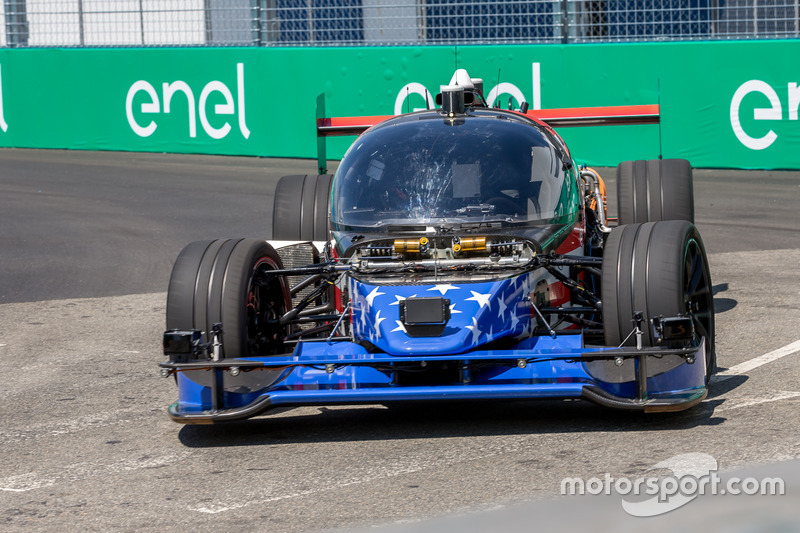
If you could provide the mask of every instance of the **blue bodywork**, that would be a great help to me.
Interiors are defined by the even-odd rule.
[[[535,271],[488,282],[405,285],[376,285],[348,277],[351,300],[351,337],[299,341],[291,355],[252,357],[218,361],[214,363],[163,364],[178,370],[179,401],[169,409],[174,420],[186,423],[203,423],[250,417],[276,406],[284,406],[438,400],[581,398],[616,407],[640,410],[678,410],[698,403],[706,395],[704,346],[683,350],[588,347],[579,331],[561,330],[554,336],[534,334],[538,323],[528,299],[541,275]],[[399,304],[403,299],[434,295],[450,300],[450,318],[440,337],[411,337],[400,319]],[[447,369],[436,383],[402,379],[416,370],[439,366]],[[645,388],[640,384],[640,375],[647,375]]]

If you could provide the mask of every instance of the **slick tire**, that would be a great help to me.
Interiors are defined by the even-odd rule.
[[[714,347],[715,340],[712,284],[707,258],[702,240],[695,226],[687,221],[661,221],[641,224],[630,224],[614,228],[608,238],[605,248],[602,267],[602,291],[605,344],[609,346],[635,346],[633,314],[638,311],[643,312],[643,345],[653,346],[654,342],[650,320],[656,316],[672,317],[686,314],[692,317],[697,338],[705,337],[706,349],[707,378],[714,372],[716,361]]]
[[[692,169],[688,161],[681,159],[667,159],[663,160],[650,160],[626,161],[617,166],[617,193],[619,225],[667,220],[683,220],[694,223],[694,210]]]
[[[328,241],[328,220],[330,208],[330,193],[332,181],[332,175],[325,175],[299,175],[285,176],[280,179],[277,185],[274,198],[272,229],[272,240],[301,241]]]
[[[222,343],[223,357],[230,358],[283,353],[283,338],[286,330],[275,323],[290,307],[289,293],[285,278],[265,276],[266,271],[282,268],[281,260],[275,251],[267,242],[256,239],[222,239],[211,241],[197,241],[186,246],[177,258],[171,274],[167,299],[167,329],[200,330],[204,332],[204,342],[210,341],[209,333],[215,323],[221,323],[223,328]]]

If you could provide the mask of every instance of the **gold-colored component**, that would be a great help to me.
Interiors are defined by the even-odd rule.
[[[425,236],[419,239],[396,239],[394,242],[394,248],[396,253],[425,253],[427,250],[428,240]]]
[[[395,253],[419,253],[419,241],[415,239],[396,239],[394,243]]]
[[[461,250],[461,245],[457,243],[453,244],[453,252],[455,253],[459,253]]]
[[[466,252],[473,251],[486,251],[487,239],[484,235],[484,237],[464,237],[460,238],[460,251]],[[454,252],[455,250],[455,244],[454,246]]]

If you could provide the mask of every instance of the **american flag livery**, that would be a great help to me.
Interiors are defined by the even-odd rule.
[[[536,325],[530,302],[534,288],[547,277],[539,272],[531,272],[498,281],[455,283],[444,281],[437,284],[405,285],[379,285],[362,282],[352,278],[348,284],[351,301],[353,335],[355,339],[368,341],[384,352],[394,355],[425,355],[465,353],[474,348],[505,337],[513,337],[521,340],[531,336]],[[449,299],[451,316],[442,335],[435,337],[409,337],[399,313],[399,303],[408,298],[439,297]]]

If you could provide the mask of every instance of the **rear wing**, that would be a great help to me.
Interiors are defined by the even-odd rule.
[[[653,124],[660,124],[660,106],[656,104],[638,105],[529,110],[524,114],[553,128]],[[317,117],[316,121],[319,174],[327,174],[326,151],[326,138],[332,136],[357,136],[373,126],[393,117],[395,115],[383,115],[352,117],[325,117],[324,93],[317,96]]]
[[[641,105],[617,106],[572,108],[537,110],[529,110],[526,115],[545,123],[553,128],[568,127],[605,126],[643,124],[660,124],[659,104]]]

